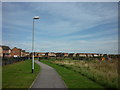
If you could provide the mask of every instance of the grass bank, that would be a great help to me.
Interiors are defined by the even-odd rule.
[[[25,60],[27,61],[23,61],[8,65],[2,67],[2,88],[29,88],[32,83],[36,77],[40,70],[39,64],[38,66],[35,62],[35,70],[33,74],[31,72],[31,60]]]
[[[49,65],[50,66],[56,69],[56,70],[61,76],[64,81],[68,87],[69,88],[104,88],[102,86],[94,82],[83,76],[78,73],[73,71],[60,66],[52,63],[48,60],[41,60],[41,62],[42,62]]]
[[[68,69],[78,73],[82,75],[83,76],[84,76],[97,83],[103,86],[103,87],[110,88],[117,88],[118,86],[118,75],[117,71],[118,61],[116,60],[107,61],[89,60],[91,61],[87,60],[89,61],[81,60],[83,61],[79,60],[51,60],[48,62],[50,62],[54,64],[56,64],[62,67],[68,68]]]

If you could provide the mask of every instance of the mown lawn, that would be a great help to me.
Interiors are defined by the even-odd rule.
[[[10,65],[3,66],[2,69],[2,88],[29,88],[32,83],[36,77],[40,70],[39,64],[38,66],[35,62],[35,70],[33,74],[31,72],[31,60],[27,60],[25,61],[18,62]]]
[[[78,73],[63,67],[49,62],[48,60],[42,60],[40,61],[56,69],[57,72],[59,73],[66,84],[68,88],[104,88],[102,86],[94,82],[83,76]]]

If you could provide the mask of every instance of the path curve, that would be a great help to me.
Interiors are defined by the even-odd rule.
[[[33,84],[31,88],[67,88],[64,82],[55,70],[55,69],[47,65],[42,63],[37,60],[35,60],[35,64],[36,62],[39,66],[40,64],[41,70]]]

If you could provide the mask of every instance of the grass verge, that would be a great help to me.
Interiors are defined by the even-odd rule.
[[[78,73],[73,71],[60,66],[55,64],[51,63],[47,60],[43,61],[45,60],[42,61],[41,59],[41,63],[42,62],[56,69],[56,70],[61,76],[64,81],[68,87],[69,88],[103,88],[103,87],[96,83],[83,76]]]
[[[117,65],[117,60],[104,61],[92,60],[88,61],[90,60],[50,60],[51,63],[56,64],[60,66],[64,67],[75,72],[77,72],[93,81],[103,86],[103,87],[110,88],[117,88],[118,86],[118,80]]]
[[[32,83],[36,77],[40,70],[39,64],[38,66],[35,62],[35,69],[33,75],[31,72],[31,60],[25,60],[27,61],[16,62],[18,63],[7,65],[2,67],[2,88],[29,88]]]

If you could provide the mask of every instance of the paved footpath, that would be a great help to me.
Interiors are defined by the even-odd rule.
[[[55,70],[55,69],[47,65],[42,63],[37,60],[34,61],[39,65],[40,65],[41,69],[41,70],[36,79],[31,87],[32,88],[67,88],[64,82]]]

